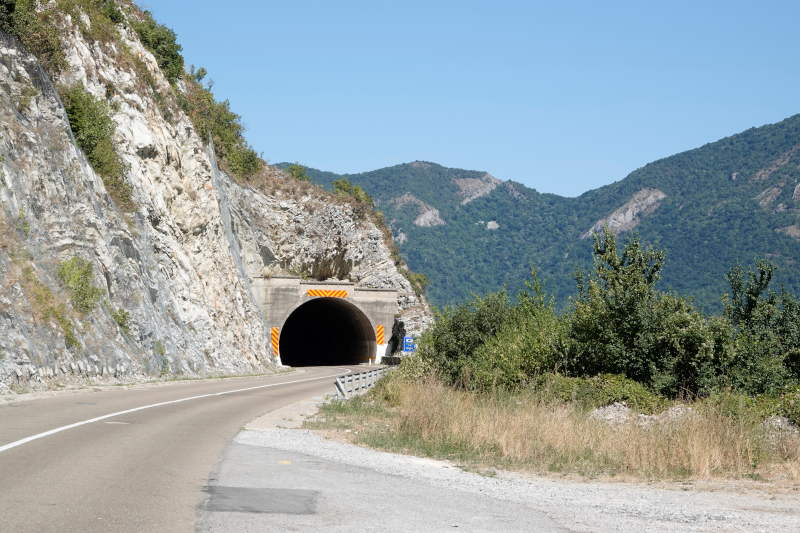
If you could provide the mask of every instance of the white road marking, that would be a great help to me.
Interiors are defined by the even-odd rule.
[[[340,372],[336,374],[298,380],[256,386],[214,393],[199,395],[151,404],[112,413],[74,423],[56,428],[11,442],[0,447],[0,453],[33,441],[47,437],[57,433],[85,425],[127,414],[157,407],[189,401],[198,399],[231,394],[253,390],[312,381],[333,378],[343,374]],[[346,368],[344,373],[349,373],[353,371]]]

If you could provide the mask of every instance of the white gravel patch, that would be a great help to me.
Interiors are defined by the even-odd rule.
[[[500,471],[495,478],[464,471],[447,462],[377,451],[325,439],[312,431],[295,429],[243,430],[235,439],[237,443],[301,453],[325,460],[368,469],[388,475],[412,479],[449,490],[463,491],[505,501],[520,503],[542,511],[562,526],[574,531],[738,531],[757,532],[800,531],[800,492],[777,494],[742,489],[705,491],[688,486],[678,486],[672,489],[630,483],[584,482],[527,476]]]

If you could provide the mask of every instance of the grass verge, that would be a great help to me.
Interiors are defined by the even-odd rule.
[[[432,380],[421,384],[388,378],[367,395],[347,401],[335,401],[322,407],[318,415],[306,423],[307,428],[327,430],[354,443],[385,450],[451,460],[468,469],[502,468],[540,473],[558,473],[646,480],[755,479],[800,481],[800,439],[796,436],[770,434],[758,420],[730,416],[710,403],[695,406],[694,414],[670,422],[642,427],[632,423],[615,427],[590,418],[586,409],[573,402],[548,401],[534,391],[515,394],[479,394],[452,389]]]

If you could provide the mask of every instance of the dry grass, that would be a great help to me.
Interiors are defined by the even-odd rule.
[[[268,196],[288,197],[298,200],[305,197],[310,197],[325,203],[333,203],[353,205],[358,204],[354,200],[336,195],[309,181],[303,181],[292,178],[285,170],[275,166],[265,164],[259,172],[247,178],[238,178],[239,182],[249,186]]]
[[[12,229],[6,221],[3,213],[0,210],[0,251],[7,253],[12,249],[12,245],[14,244],[12,234]]]
[[[80,345],[75,333],[75,327],[68,307],[61,297],[55,293],[42,281],[33,265],[29,253],[23,248],[6,221],[0,216],[0,252],[7,253],[10,260],[7,265],[7,269],[4,276],[0,280],[0,289],[7,291],[16,285],[20,287],[25,295],[30,308],[31,315],[36,322],[51,325],[56,325],[61,331],[64,337],[65,343],[69,349]]]
[[[350,434],[359,443],[390,450],[450,459],[472,466],[489,466],[540,472],[555,472],[652,480],[697,479],[733,479],[742,478],[800,480],[800,438],[769,438],[759,423],[736,420],[709,409],[697,409],[697,414],[669,423],[643,427],[633,424],[614,427],[592,419],[573,404],[546,404],[531,394],[511,396],[483,396],[451,389],[435,382],[419,385],[392,380],[366,397],[326,406],[311,427],[334,429],[351,428]]]
[[[66,346],[71,348],[79,345],[74,329],[73,323],[69,316],[69,312],[65,303],[58,298],[49,287],[41,281],[31,265],[22,267],[21,285],[31,301],[33,315],[38,321],[47,322],[55,322],[60,327],[65,339]]]

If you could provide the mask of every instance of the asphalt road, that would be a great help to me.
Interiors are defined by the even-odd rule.
[[[441,467],[434,462],[411,457],[395,456],[379,466],[368,459],[362,463],[360,459],[370,456],[381,458],[389,454],[345,446],[339,448],[343,453],[338,457],[327,456],[319,450],[333,443],[320,443],[319,439],[300,430],[266,432],[244,431],[226,449],[224,457],[207,490],[208,498],[202,508],[198,529],[201,533],[258,533],[296,531],[342,533],[365,532],[384,533],[451,532],[455,530],[473,533],[550,533],[569,531],[529,502],[510,501],[488,491],[466,491],[456,483],[432,483],[425,475],[440,473]],[[299,445],[303,452],[261,445],[260,437],[280,435],[277,440]],[[401,468],[394,468],[393,459],[401,463]]]
[[[333,377],[347,370],[343,367],[316,367],[297,372],[273,376],[193,382],[178,382],[165,385],[95,392],[64,393],[50,397],[0,406],[0,533],[57,532],[188,532],[194,530],[198,508],[206,496],[204,490],[223,450],[245,423],[262,414],[297,401],[333,391]],[[100,417],[104,418],[26,441],[30,437]],[[106,415],[145,406],[151,407],[110,417]],[[190,398],[176,403],[157,404]]]

